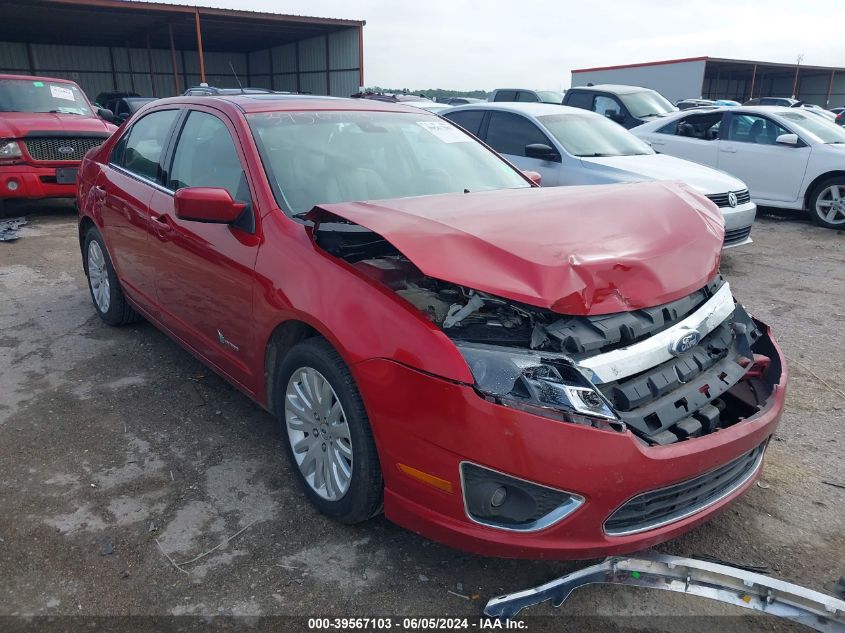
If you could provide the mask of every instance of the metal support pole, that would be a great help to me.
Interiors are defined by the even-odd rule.
[[[149,34],[146,34],[146,41],[148,64],[148,71],[149,77],[151,84],[151,88],[152,96],[157,96],[156,91],[155,80],[153,70],[152,56],[151,49]]]
[[[358,26],[358,38],[359,60],[359,87],[364,87],[364,68],[363,45],[363,26]]]
[[[751,82],[751,86],[749,95],[749,99],[753,98],[753,95],[755,84],[757,68],[757,64],[754,64]]]
[[[205,69],[203,53],[202,36],[200,20],[199,10],[195,8],[195,18],[196,34],[198,54],[199,58],[201,83],[205,83],[206,81]]]
[[[169,37],[174,84],[174,94],[178,95],[181,93],[178,76],[176,52],[172,27],[172,23],[168,23]]]
[[[835,75],[835,71],[831,71],[831,73],[825,104],[825,108],[828,108],[830,105],[830,101]]]
[[[295,78],[296,88],[295,92],[299,93],[301,92],[300,79],[300,47],[298,39],[295,43],[295,50],[296,72]]]
[[[113,82],[113,88],[116,92],[118,89],[118,83],[115,62],[114,53],[113,49],[110,45],[108,48],[109,52],[109,57],[110,61],[111,71]]]

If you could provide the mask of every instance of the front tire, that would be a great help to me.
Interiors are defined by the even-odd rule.
[[[822,227],[834,229],[845,229],[845,177],[836,177],[825,181],[817,186],[810,200],[809,209],[814,221]]]
[[[141,320],[141,316],[131,307],[125,297],[101,235],[97,229],[92,228],[86,233],[83,246],[84,269],[87,277],[90,294],[96,311],[99,317],[109,325],[116,326],[133,323]]]
[[[373,435],[362,399],[352,376],[339,354],[324,338],[310,338],[292,348],[283,360],[277,373],[277,413],[283,424],[284,441],[292,468],[310,501],[322,513],[342,523],[353,524],[367,520],[380,511],[383,498],[383,479]]]

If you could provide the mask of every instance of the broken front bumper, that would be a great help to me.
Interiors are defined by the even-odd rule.
[[[479,396],[470,386],[444,380],[389,360],[373,359],[353,365],[353,372],[364,398],[376,440],[385,481],[385,514],[394,522],[434,540],[481,555],[524,558],[574,559],[596,558],[641,550],[679,535],[712,517],[749,488],[760,473],[759,461],[734,487],[685,516],[672,516],[670,521],[635,533],[611,534],[604,528],[609,517],[639,495],[685,483],[729,465],[764,445],[777,426],[785,397],[786,372],[781,351],[772,343],[780,374],[764,408],[755,415],[709,435],[664,446],[648,446],[629,432],[607,431],[554,420],[496,404]],[[532,531],[515,531],[480,524],[468,517],[460,474],[462,461],[582,498],[584,503],[560,520]],[[427,481],[407,474],[422,473]]]
[[[484,615],[505,619],[514,617],[524,608],[551,600],[556,607],[560,606],[575,589],[591,584],[619,584],[666,590],[709,598],[742,607],[789,619],[826,633],[845,631],[845,601],[790,583],[745,570],[711,562],[659,554],[647,554],[634,558],[611,558],[536,587],[491,599],[485,607]]]

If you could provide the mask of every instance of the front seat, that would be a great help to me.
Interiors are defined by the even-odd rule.
[[[760,144],[769,144],[768,137],[766,134],[766,129],[765,122],[761,119],[756,119],[752,125],[749,132],[749,141]]]

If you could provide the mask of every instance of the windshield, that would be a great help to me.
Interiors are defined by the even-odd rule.
[[[823,118],[810,114],[789,111],[778,113],[781,117],[799,129],[797,131],[807,133],[816,139],[819,143],[838,144],[845,143],[845,129]]]
[[[91,116],[92,112],[83,93],[76,85],[62,82],[38,81],[18,79],[0,79],[0,112],[58,113]]]
[[[521,174],[456,126],[433,115],[425,113],[321,111],[317,112],[273,112],[252,114],[247,117],[261,154],[268,178],[281,207],[294,214],[306,212],[319,204],[525,187],[531,186]]]
[[[652,90],[644,90],[642,91],[618,95],[621,100],[628,110],[631,115],[638,118],[666,114],[677,110],[668,100],[658,93]]]
[[[541,102],[546,103],[561,104],[564,97],[563,93],[554,91],[537,91],[536,93],[539,98]]]
[[[623,127],[603,117],[578,114],[555,114],[536,117],[563,146],[569,154],[580,157],[615,156],[647,155],[654,154],[654,150],[643,141],[636,137]]]

